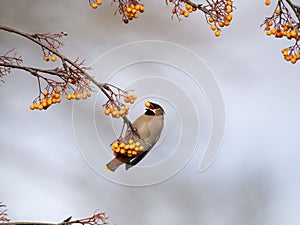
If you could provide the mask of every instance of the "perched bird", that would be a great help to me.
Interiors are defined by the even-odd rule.
[[[136,155],[132,156],[128,156],[119,153],[115,154],[115,158],[105,165],[105,167],[109,172],[113,172],[121,165],[125,163],[125,168],[127,170],[141,161],[153,147],[155,145],[159,138],[164,125],[164,112],[163,108],[159,105],[155,103],[151,102],[146,102],[145,104],[146,108],[146,112],[140,116],[134,121],[133,126],[137,131],[138,135],[134,139],[134,141],[138,141],[143,146],[143,150]]]

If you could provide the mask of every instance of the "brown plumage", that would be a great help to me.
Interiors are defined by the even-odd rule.
[[[130,168],[140,162],[153,147],[155,145],[159,138],[164,125],[164,112],[163,108],[159,105],[155,103],[150,102],[150,106],[146,108],[146,112],[134,121],[133,125],[137,130],[140,138],[136,137],[133,141],[139,141],[144,148],[145,149],[136,156],[129,157],[121,154],[117,154],[113,160],[106,164],[105,168],[110,172],[114,172],[120,165],[125,164],[126,170]]]

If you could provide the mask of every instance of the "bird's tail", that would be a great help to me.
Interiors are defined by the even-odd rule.
[[[125,162],[123,162],[117,158],[115,158],[112,160],[103,167],[108,171],[108,172],[113,173],[118,167],[124,163]]]

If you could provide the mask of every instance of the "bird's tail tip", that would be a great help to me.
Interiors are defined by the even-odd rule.
[[[125,168],[126,170],[130,169],[133,165],[132,165],[128,163],[126,163]]]
[[[110,170],[106,164],[104,167],[108,172],[112,174],[114,171]]]

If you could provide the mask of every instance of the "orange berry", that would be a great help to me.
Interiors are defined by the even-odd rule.
[[[230,25],[230,21],[226,20],[225,19],[224,24],[225,26],[229,26]]]
[[[186,8],[187,10],[192,9],[192,6],[188,4],[186,4]]]
[[[105,109],[104,112],[105,115],[109,115],[110,114],[110,110],[109,109]]]
[[[136,6],[135,4],[135,8],[136,10],[140,10],[141,5],[137,4]]]
[[[140,11],[142,14],[144,11],[144,6],[142,5],[141,4],[139,12]]]
[[[189,16],[189,12],[185,11],[183,15],[185,16],[183,17],[188,17]]]
[[[292,59],[292,55],[286,55],[285,58],[288,62],[289,61]]]
[[[297,35],[297,33],[296,29],[293,29],[290,33],[292,37],[296,37]]]
[[[265,0],[265,5],[270,5],[270,0]]]
[[[113,143],[113,147],[117,148],[118,146],[119,148],[119,143],[120,142],[116,141]]]
[[[295,56],[292,56],[291,60],[291,64],[292,62],[293,64],[296,63],[297,59]]]
[[[46,107],[47,106],[47,102],[45,101],[43,101],[42,104],[43,107]]]
[[[91,93],[89,92],[86,93],[87,97],[91,97]]]
[[[76,99],[79,100],[82,96],[82,95],[78,93],[76,96]]]
[[[293,25],[292,24],[288,22],[284,25],[289,28]]]
[[[52,54],[51,59],[54,63],[56,61],[56,57],[57,56],[53,55]]]
[[[275,35],[276,38],[281,38],[283,35],[282,31],[280,30],[278,30]]]
[[[117,111],[112,111],[112,116],[114,117],[118,117],[116,116],[120,113]]]
[[[53,101],[52,102],[52,98],[48,98],[47,101],[47,105],[52,105]]]
[[[288,55],[288,50],[286,49],[282,49],[282,51],[281,51],[284,56]]]
[[[218,29],[216,32],[215,30],[215,35],[216,37],[220,36],[221,33]]]
[[[35,109],[35,105],[33,104],[30,105],[30,110],[34,110]]]
[[[276,9],[275,12],[276,14],[280,14],[281,10],[280,12],[280,9]]]
[[[134,16],[135,19],[139,18],[138,17],[138,13],[135,13]]]
[[[137,155],[137,151],[133,150],[132,153],[132,155]]]
[[[211,30],[213,30],[213,31],[217,29],[218,28],[214,25],[211,25]]]
[[[102,0],[96,0],[97,4],[100,5],[102,4]]]
[[[94,9],[95,9],[99,6],[95,3],[94,3],[90,5],[92,6],[91,7]]]
[[[271,31],[271,34],[276,34],[276,32],[277,32],[275,28],[274,27]]]
[[[232,1],[228,0],[227,2],[226,0],[226,4],[230,6],[234,5],[233,4]]]
[[[226,6],[226,10],[224,10],[228,13],[230,13],[232,10],[231,6],[227,5],[229,6]]]
[[[232,19],[232,14],[228,14],[225,19],[229,21],[233,20]]]
[[[269,26],[272,26],[273,25],[273,21],[271,19],[268,23]]]
[[[43,105],[41,104],[39,104],[38,107],[39,110],[42,110],[43,109]]]
[[[272,34],[271,31],[272,30],[267,30],[266,32],[266,36],[267,34],[268,36]]]
[[[214,19],[211,17],[210,16],[208,20],[210,23],[214,22]]]
[[[130,13],[132,9],[128,7],[126,7],[126,11],[129,13]]]
[[[124,110],[120,110],[119,114],[121,115],[119,116],[124,116],[125,112]]]
[[[50,60],[49,57],[50,56],[46,56],[45,55],[44,60],[48,62]]]
[[[67,97],[68,100],[71,100],[72,98],[72,94],[68,94]]]

